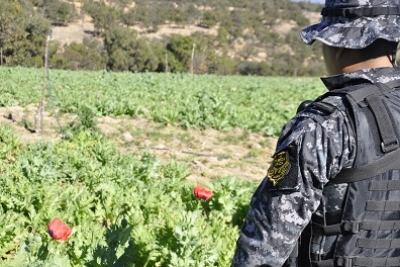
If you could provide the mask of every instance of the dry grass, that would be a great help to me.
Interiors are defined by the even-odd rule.
[[[207,180],[219,177],[234,176],[249,179],[261,180],[265,175],[268,168],[276,141],[274,138],[268,138],[256,133],[252,133],[237,129],[227,132],[222,132],[212,129],[208,129],[204,131],[192,130],[185,130],[175,126],[160,124],[141,118],[121,118],[101,117],[97,119],[99,129],[108,139],[113,141],[122,153],[141,153],[147,151],[163,161],[167,161],[172,159],[185,164],[191,169],[189,179],[196,180]],[[23,143],[40,141],[53,142],[60,139],[59,129],[54,115],[46,110],[43,115],[44,131],[40,133],[32,133],[29,129],[34,129],[34,120],[37,110],[37,106],[31,105],[25,108],[15,107],[0,108],[0,124],[7,124],[12,125]],[[69,114],[62,114],[60,118],[61,125],[65,127],[77,120],[76,116]]]

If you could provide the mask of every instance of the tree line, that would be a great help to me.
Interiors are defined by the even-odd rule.
[[[94,31],[80,43],[73,43],[62,46],[56,42],[51,42],[49,52],[49,64],[51,68],[78,70],[100,70],[142,72],[185,72],[208,73],[226,75],[238,74],[243,75],[275,75],[286,76],[321,75],[322,63],[319,45],[308,47],[300,42],[298,34],[300,29],[310,24],[305,12],[320,11],[321,5],[285,0],[254,0],[250,1],[228,0],[177,0],[173,1],[163,0],[47,0],[5,0],[0,6],[0,62],[2,66],[43,67],[44,46],[53,26],[65,26],[74,21],[84,20],[84,16],[91,16],[94,26]],[[183,28],[189,25],[217,29],[217,36],[207,35],[201,32],[196,32],[189,36],[174,35],[166,36],[159,40],[142,38],[131,26],[139,26],[149,32],[156,32],[160,26],[167,23]],[[285,35],[273,30],[281,24],[291,22],[293,26]],[[258,61],[252,60],[260,50],[266,50],[266,57]],[[239,40],[246,44],[232,56],[232,51]],[[77,9],[77,3],[81,8]]]

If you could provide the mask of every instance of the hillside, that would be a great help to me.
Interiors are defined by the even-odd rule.
[[[12,17],[19,15],[14,21],[27,33],[17,37],[31,41],[36,47],[18,57],[15,55],[22,50],[6,41],[17,38],[11,33],[4,32],[1,36],[3,49],[3,64],[8,65],[39,66],[42,58],[47,33],[51,28],[50,68],[73,69],[125,71],[140,72],[146,71],[159,72],[171,71],[176,72],[192,71],[198,73],[270,75],[320,75],[322,63],[318,45],[310,47],[304,45],[299,41],[298,32],[305,26],[318,22],[320,5],[316,4],[286,1],[254,1],[247,3],[236,1],[162,1],[98,0],[62,1],[38,0],[32,1],[16,0],[0,8],[3,20],[2,25],[11,26]],[[16,11],[7,14],[3,11],[12,9]]]

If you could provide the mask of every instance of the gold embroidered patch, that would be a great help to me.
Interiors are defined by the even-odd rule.
[[[288,152],[286,151],[282,151],[275,155],[272,163],[267,172],[269,180],[275,185],[276,185],[278,181],[282,179],[289,171],[291,166],[289,159]]]

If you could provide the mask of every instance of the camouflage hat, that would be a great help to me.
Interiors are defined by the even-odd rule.
[[[400,42],[400,0],[325,0],[325,6],[321,12],[322,18],[321,22],[303,29],[300,34],[301,38],[305,43],[311,45],[316,39],[330,46],[354,49],[360,49],[369,45],[377,39],[384,39],[389,41]]]

